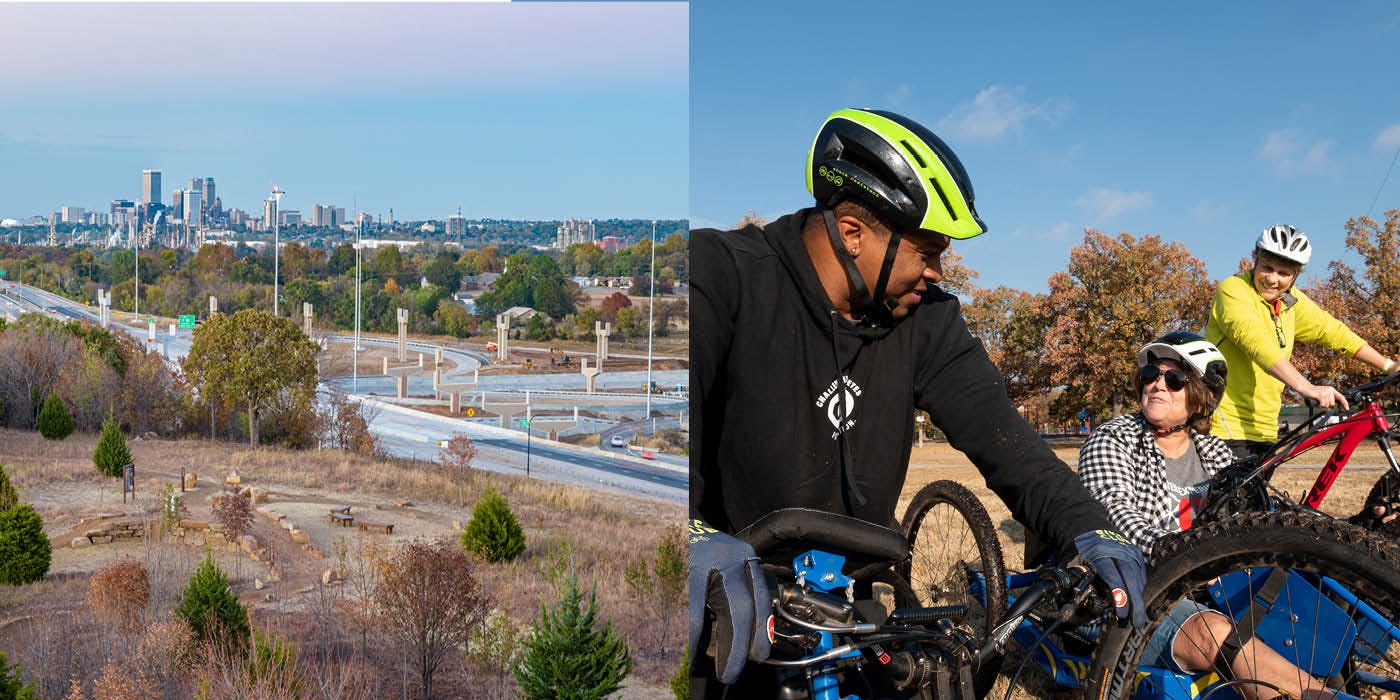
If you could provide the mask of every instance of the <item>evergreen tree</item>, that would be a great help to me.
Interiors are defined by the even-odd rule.
[[[17,491],[11,483],[8,476],[4,470],[3,464],[0,464],[0,511],[8,510],[18,504],[19,500]]]
[[[461,536],[462,544],[467,551],[478,555],[493,563],[513,560],[525,550],[525,538],[523,529],[511,511],[505,499],[489,488],[473,509],[473,516]]]
[[[192,575],[176,607],[176,613],[187,622],[202,641],[226,642],[240,650],[249,638],[250,630],[247,613],[235,595],[230,591],[228,579],[214,561],[210,552]]]
[[[625,642],[609,622],[602,630],[595,629],[596,592],[590,595],[586,610],[575,578],[571,577],[559,605],[555,609],[542,608],[540,616],[512,670],[525,698],[532,700],[554,699],[561,700],[600,700],[617,691],[632,669],[631,657]]]
[[[63,440],[72,433],[75,427],[74,419],[56,393],[51,392],[45,401],[38,417],[38,429],[43,437],[50,440]]]
[[[9,666],[4,652],[0,652],[0,700],[37,700],[38,696],[36,688],[31,684],[23,683],[18,665]]]
[[[114,418],[110,417],[104,421],[100,438],[93,455],[93,461],[99,472],[107,476],[116,477],[122,476],[124,466],[132,462],[132,456],[126,444],[125,437]]]
[[[676,700],[689,700],[689,685],[690,679],[689,648],[687,644],[683,650],[680,664],[676,674],[669,679],[669,686],[673,695]]]
[[[43,530],[42,520],[32,506],[25,502],[0,512],[0,584],[25,584],[42,579],[49,569],[51,558],[51,545]]]

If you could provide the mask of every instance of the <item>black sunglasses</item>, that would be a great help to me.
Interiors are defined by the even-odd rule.
[[[1153,383],[1161,376],[1165,376],[1166,385],[1169,390],[1174,392],[1183,390],[1188,382],[1188,376],[1182,371],[1175,369],[1163,370],[1156,366],[1150,364],[1142,367],[1139,372],[1139,387],[1145,387]]]

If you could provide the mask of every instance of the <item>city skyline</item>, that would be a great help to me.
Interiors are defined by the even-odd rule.
[[[21,219],[75,206],[102,212],[115,199],[143,199],[139,172],[158,169],[166,177],[160,201],[168,207],[173,184],[213,176],[224,206],[256,214],[274,184],[289,191],[282,208],[308,211],[318,202],[381,216],[393,208],[398,219],[442,220],[460,206],[469,218],[535,219],[596,218],[684,218],[688,204],[688,29],[685,3],[528,3],[524,4],[344,5],[0,5],[0,62],[19,69],[0,74],[0,160],[17,166],[0,169],[0,217]],[[163,56],[198,55],[198,61],[151,61],[147,47],[159,45]],[[305,32],[305,27],[327,27],[335,32]],[[82,41],[53,41],[59,33]]]

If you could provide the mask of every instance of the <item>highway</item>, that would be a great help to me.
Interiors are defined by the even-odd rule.
[[[684,458],[660,455],[661,459],[647,460],[628,451],[605,448],[583,448],[545,440],[535,433],[528,441],[524,433],[462,419],[448,418],[388,403],[370,393],[392,393],[390,378],[381,375],[360,376],[357,399],[365,402],[372,419],[370,428],[388,454],[398,457],[435,461],[442,448],[438,445],[456,433],[467,433],[481,450],[473,466],[503,473],[525,474],[528,454],[530,476],[683,503],[688,499],[688,469]],[[26,311],[97,322],[99,310],[28,286],[6,282],[5,294],[0,296],[0,313]],[[577,373],[564,375],[531,375],[516,377],[495,377],[506,391],[582,389],[582,379]],[[188,354],[192,331],[179,329],[172,336],[168,323],[158,327],[152,347],[174,363]],[[483,358],[461,350],[446,349],[458,366],[452,381],[461,381]],[[131,319],[133,314],[113,312],[114,324],[144,343],[148,339],[147,325],[131,326],[117,322],[118,315]],[[663,385],[684,384],[688,379],[685,372],[653,372],[653,379]],[[349,393],[351,377],[326,378],[319,393],[324,398],[332,387]],[[644,382],[643,372],[619,372],[616,380],[640,388]],[[431,394],[431,377],[410,379],[411,389]],[[675,398],[653,397],[653,408],[664,402],[683,410],[683,402]],[[395,345],[397,340],[362,336],[364,343]],[[646,398],[640,394],[626,398],[641,412]],[[432,352],[432,346],[414,340],[415,351]],[[641,424],[629,424],[634,432]]]

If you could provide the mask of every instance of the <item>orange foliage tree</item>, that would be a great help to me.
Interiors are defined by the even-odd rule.
[[[1039,312],[1050,321],[1039,361],[1044,363],[1053,386],[1065,389],[1054,409],[1058,417],[1070,417],[1086,406],[1095,416],[1118,415],[1135,407],[1132,377],[1136,371],[1136,350],[1166,331],[1181,329],[1198,330],[1204,326],[1213,292],[1204,263],[1190,254],[1181,242],[1164,242],[1157,236],[1149,235],[1137,238],[1126,232],[1113,237],[1088,228],[1083,243],[1071,249],[1069,269],[1051,275],[1046,307]]]

